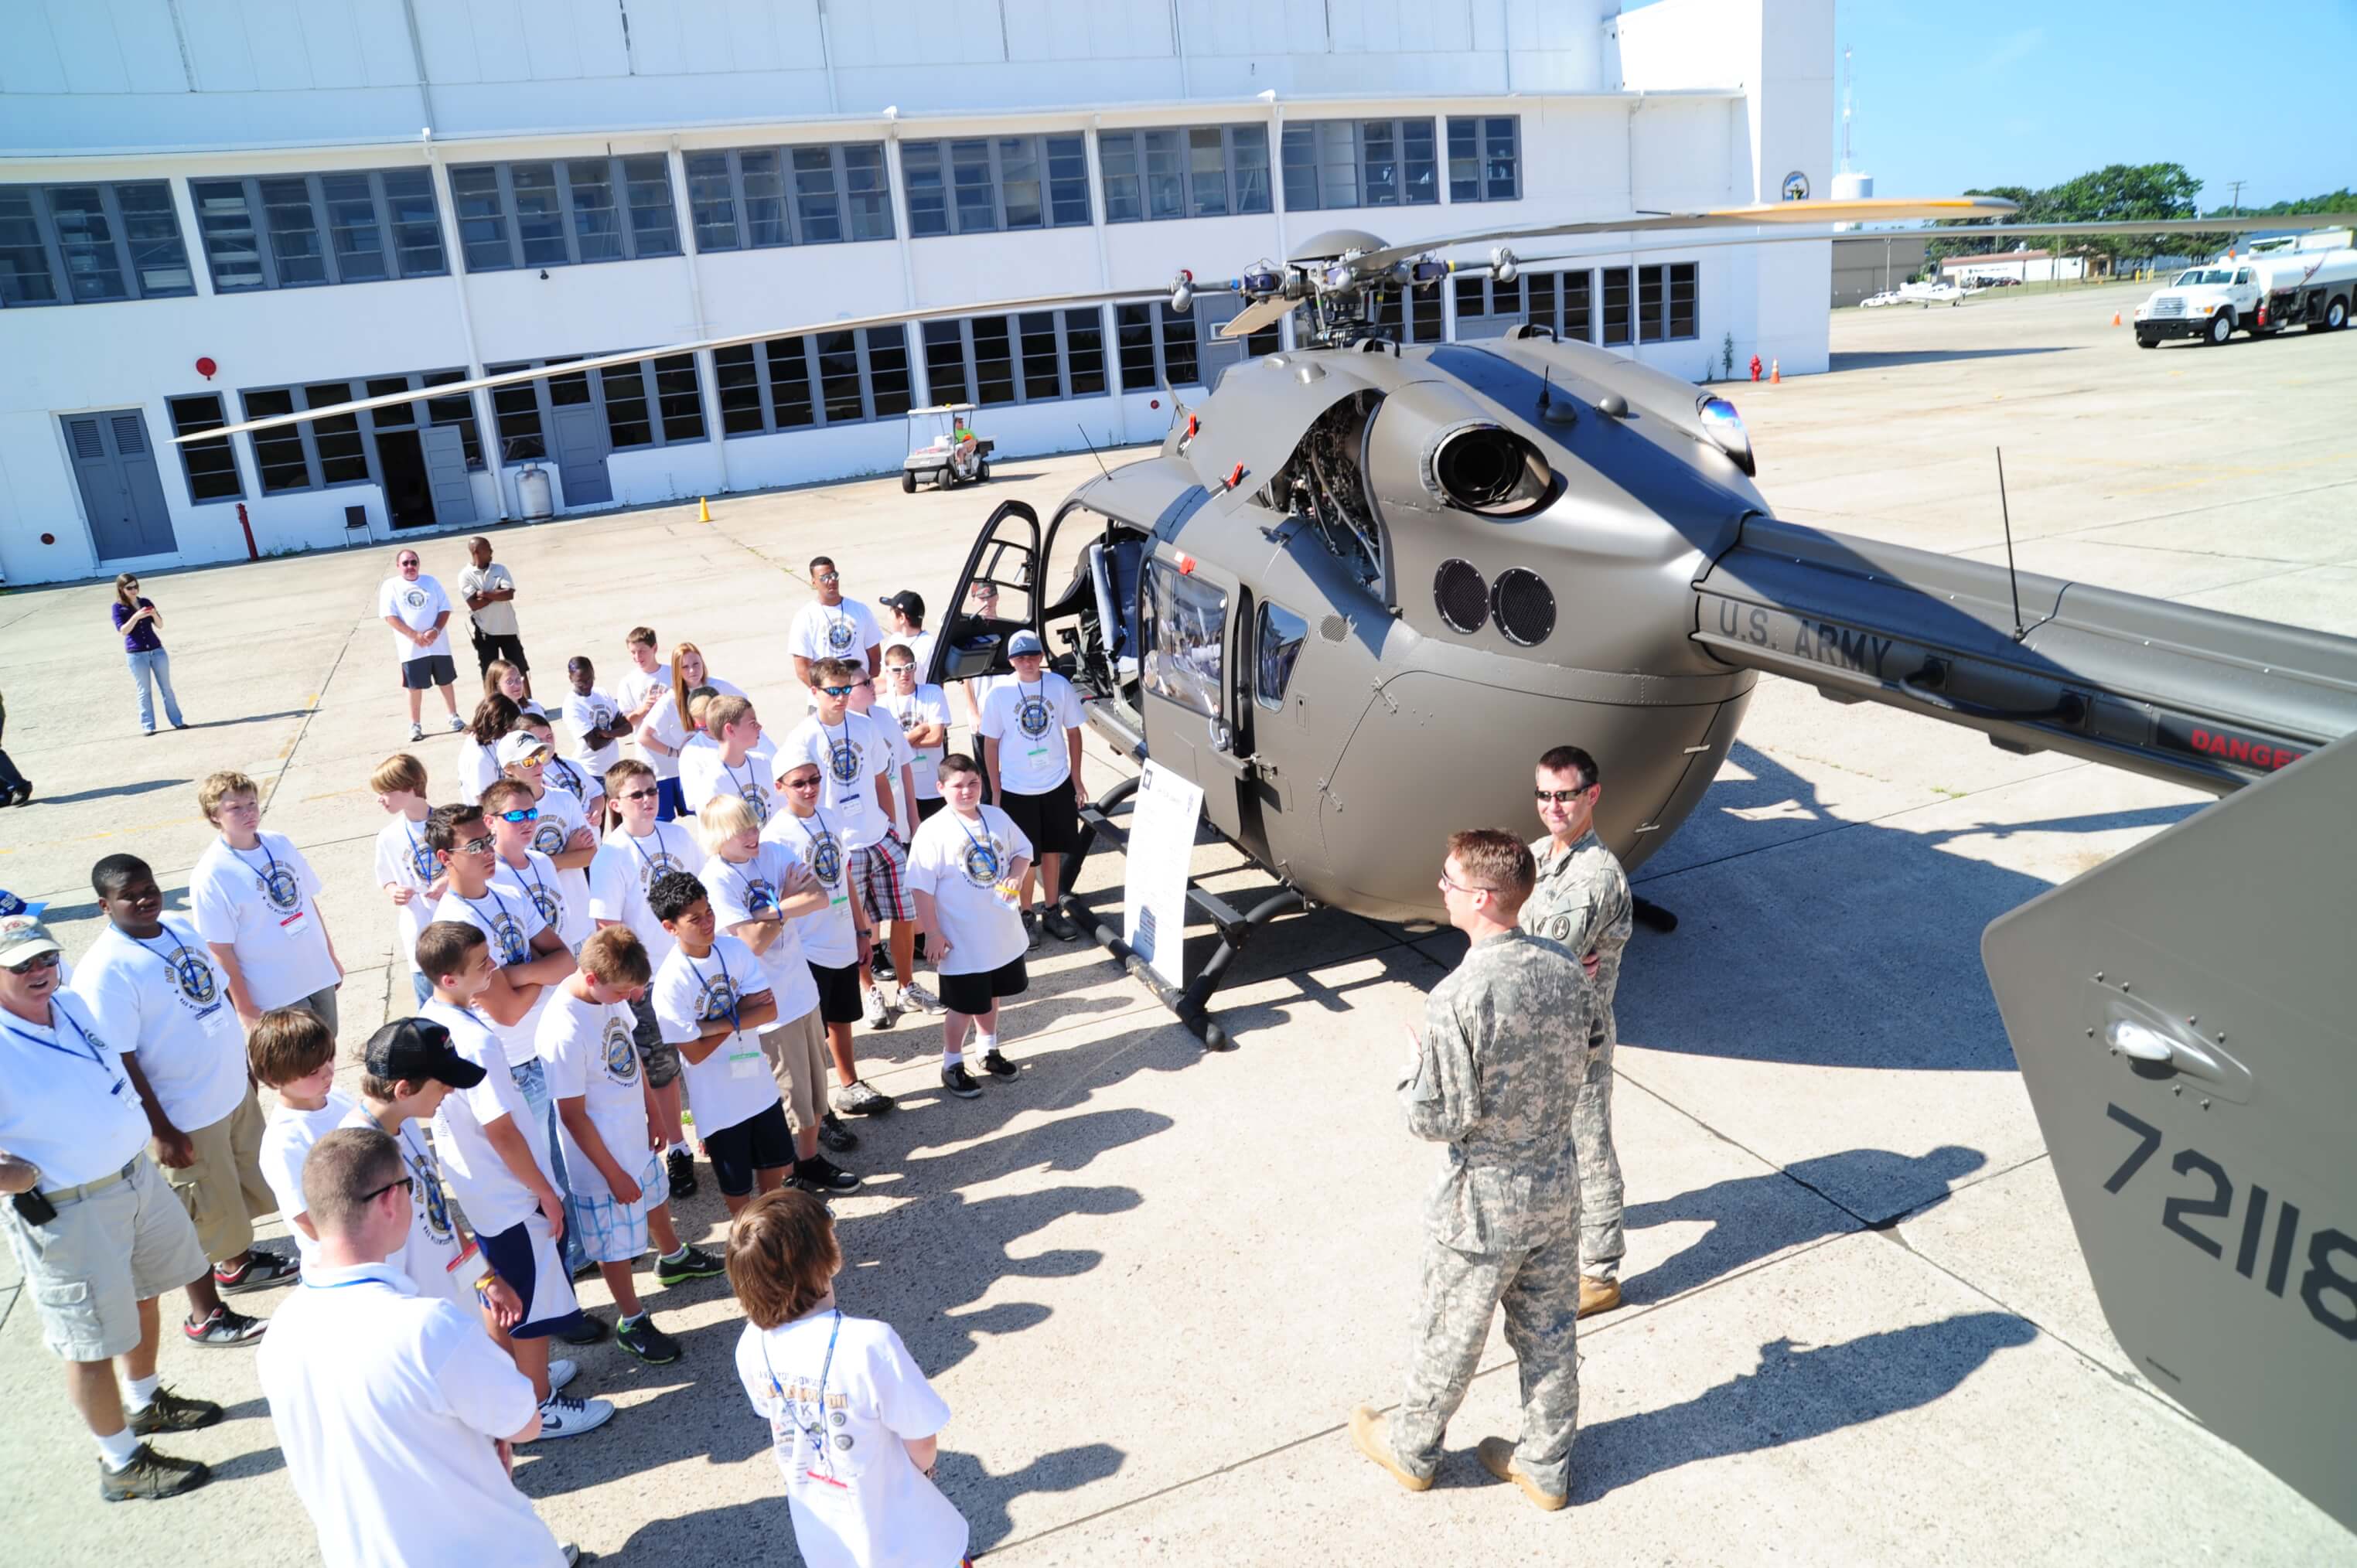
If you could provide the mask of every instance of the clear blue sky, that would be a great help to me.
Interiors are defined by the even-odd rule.
[[[2357,0],[2134,0],[2128,5],[1932,5],[1915,0],[1836,0],[1835,116],[1840,104],[1839,48],[1854,50],[1856,115],[1851,134],[1857,166],[1873,175],[1879,196],[1926,196],[1999,184],[2040,188],[2113,163],[2179,162],[2202,183],[2202,208],[2230,200],[2229,181],[2244,178],[2243,202],[2260,206],[2357,185]]]

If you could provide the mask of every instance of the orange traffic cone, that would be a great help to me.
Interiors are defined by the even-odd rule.
[[[708,503],[708,498],[699,498],[699,523],[709,523],[713,521]]]
[[[1781,384],[1781,363],[1779,359],[1771,359],[1770,381],[1771,384]]]
[[[2121,313],[2115,310],[2111,324],[2115,328],[2123,325]]]

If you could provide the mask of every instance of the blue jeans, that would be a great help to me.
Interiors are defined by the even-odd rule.
[[[422,972],[412,972],[412,984],[417,1005],[421,1007],[433,998],[432,984]]]
[[[175,727],[182,726],[184,721],[170,682],[168,653],[160,648],[153,651],[127,653],[127,660],[137,694],[142,729],[152,734],[156,726],[149,682],[151,675],[156,685],[160,689],[168,720]]]
[[[540,1122],[549,1148],[556,1187],[565,1208],[564,1247],[567,1270],[576,1269],[589,1260],[580,1240],[578,1214],[571,1191],[561,1144],[557,1134],[557,1116],[548,1089],[544,1062],[536,1058],[520,1064],[511,1064],[511,1079],[526,1101],[529,1112]]]

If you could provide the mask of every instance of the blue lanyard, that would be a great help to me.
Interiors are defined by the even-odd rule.
[[[503,901],[497,893],[495,888],[487,883],[486,891],[500,909],[501,918],[515,926],[520,932],[521,927],[513,919]],[[462,894],[462,900],[480,918],[479,907],[474,899],[467,897]],[[499,959],[499,966],[503,967],[513,961],[503,955]],[[495,929],[492,933],[496,940],[497,933]],[[527,940],[527,957],[529,945]]]
[[[775,1395],[805,1436],[811,1439],[813,1446],[823,1453],[826,1388],[831,1376],[831,1366],[843,1316],[838,1305],[834,1311],[829,1340],[814,1402],[818,1416],[814,1424],[804,1424],[799,1408],[800,1402],[789,1402],[770,1363],[767,1346],[768,1335],[763,1335],[760,1341],[765,1366]]]
[[[739,1013],[737,998],[737,991],[724,958],[720,956],[716,940],[709,954],[717,961],[723,981],[727,986],[730,998],[727,1015],[733,1028],[738,1026]],[[701,985],[705,980],[694,960],[684,953],[683,949],[682,954]]]
[[[416,833],[414,828],[404,818],[403,823],[405,834],[412,845],[413,853],[412,865],[417,875],[425,879],[430,886],[435,865],[431,853]]]
[[[952,810],[949,813],[967,838],[971,848],[989,852],[995,865],[997,862],[997,848],[990,832],[986,816],[978,816],[984,829],[984,834],[977,839],[972,832],[966,828],[963,818]]]
[[[723,761],[722,766],[730,784],[739,796],[752,805],[759,821],[765,824],[770,811],[763,791],[751,790],[749,781],[755,776],[748,757],[747,767],[748,783],[738,784],[734,768]]]
[[[758,896],[754,878],[733,863],[723,862],[735,871],[740,885],[740,895],[749,913],[759,913],[764,909],[774,910],[778,907],[773,897],[757,908],[754,902]],[[742,864],[759,870],[759,856],[757,849],[756,858]]]
[[[647,854],[637,837],[625,833],[642,861],[642,878],[645,873],[653,871],[654,860]],[[669,859],[667,842],[662,835],[662,824],[658,822],[653,825],[652,836],[657,837],[659,853]]]
[[[257,843],[264,852],[267,869],[264,878],[265,897],[269,897],[267,889],[274,884],[278,867],[273,854],[268,849],[266,840],[258,832]],[[239,850],[233,845],[228,845],[242,863],[251,869],[250,862],[244,860],[244,852]],[[298,888],[297,903],[301,902]]]
[[[818,875],[814,848],[820,837],[839,843],[839,838],[824,822],[823,810],[814,805],[810,818],[793,817],[803,838],[803,863],[810,866],[814,875]],[[821,876],[822,885],[831,886],[838,885],[841,876],[838,872],[838,883],[828,883]],[[809,824],[814,822],[818,825],[815,836]]]
[[[562,769],[560,777],[567,781],[564,787],[578,798],[583,792],[581,777],[569,762],[560,757],[552,757],[545,772]]]
[[[187,983],[185,967],[175,961],[169,953],[149,947],[146,940],[124,931],[123,935],[157,958],[172,973],[176,984],[192,1002],[197,999]],[[179,942],[182,950],[193,953],[199,950],[171,929],[167,923],[159,919],[158,924],[166,938]],[[212,1009],[207,1008],[202,1011],[209,1014]]]
[[[54,1021],[50,1026],[52,1034],[61,1037],[62,1032],[58,1026],[59,1022],[71,1027],[82,1048],[78,1049],[29,1034],[10,1025],[0,1025],[8,1033],[35,1045],[88,1061],[104,1072],[106,1066],[101,1048],[71,1016],[61,1004],[53,1001],[51,1007]]]
[[[553,897],[531,863],[531,854],[528,850],[524,864],[522,867],[509,866],[508,869],[519,872],[521,875],[530,880],[532,889],[537,896],[534,906],[539,907],[544,901],[552,902],[562,908],[562,900]],[[492,895],[496,900],[497,896],[495,892]]]
[[[838,744],[830,734],[823,721],[820,721],[822,735],[828,742],[828,757],[825,768],[825,776],[831,786],[841,785],[846,788],[857,782],[856,777],[850,780],[842,780],[836,777],[834,762],[836,745],[849,746],[848,735],[849,729],[848,720],[850,715],[847,712],[843,725],[843,739]]]

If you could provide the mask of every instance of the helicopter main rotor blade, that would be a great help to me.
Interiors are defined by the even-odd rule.
[[[2093,234],[2244,232],[2286,226],[2287,214],[2231,219],[2158,220],[2058,223],[1957,224],[1950,226],[1867,231],[1822,227],[1802,231],[1777,231],[1659,242],[1652,245],[1589,246],[1515,259],[1516,266],[1527,268],[1546,263],[1604,256],[1741,245],[1797,242],[1808,241],[1935,238],[1940,239],[2021,238]],[[2290,214],[2300,224],[2321,228],[2357,226],[2357,214]],[[1990,261],[2003,261],[2007,252],[1988,252]],[[1952,259],[1971,260],[1970,252]]]
[[[1594,233],[1703,229],[1749,225],[1811,224],[2006,216],[2018,210],[2015,203],[1994,197],[1953,197],[1927,199],[1875,198],[1821,201],[1783,201],[1680,212],[1634,212],[1615,218],[1478,231],[1379,249],[1351,259],[1350,265],[1363,275],[1445,249]]]
[[[247,420],[174,436],[170,444],[184,444],[352,414],[360,411],[414,402],[425,394],[438,397],[544,380],[703,350],[723,349],[810,334],[851,331],[917,321],[1136,300],[1168,295],[1169,285],[1155,287],[1071,293],[911,309],[861,317],[768,328],[752,332],[572,359],[554,363],[434,385],[424,393],[410,392],[369,397],[290,413]],[[1220,283],[1193,285],[1196,295],[1235,292]]]
[[[1279,319],[1298,302],[1279,296],[1273,296],[1256,301],[1222,326],[1217,334],[1222,339],[1234,339],[1243,338]]]

